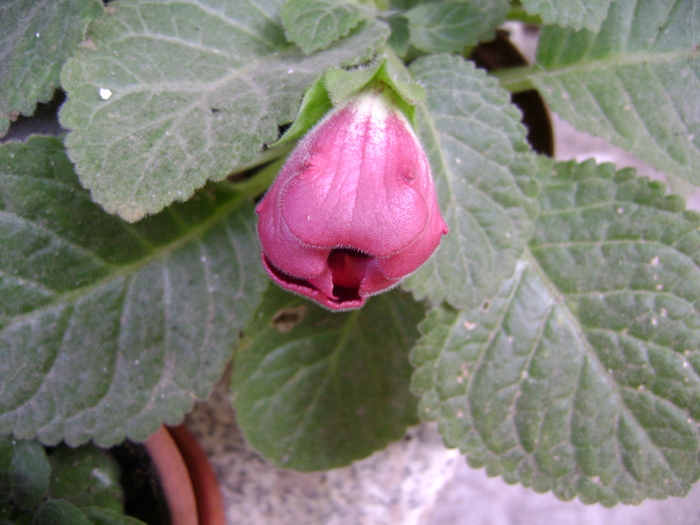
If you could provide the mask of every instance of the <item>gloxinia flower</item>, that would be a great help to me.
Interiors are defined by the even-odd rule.
[[[440,214],[429,164],[425,152],[404,115],[381,89],[376,88],[360,94],[343,105],[330,111],[301,141],[256,209],[263,264],[273,280],[284,288],[307,297],[332,310],[344,310],[361,307],[368,296],[387,290],[424,263],[437,248],[441,237],[448,229]]]

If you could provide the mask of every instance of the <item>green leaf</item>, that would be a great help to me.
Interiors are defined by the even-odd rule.
[[[453,1],[409,0],[407,1],[389,1],[390,10],[384,13],[384,20],[391,26],[392,34],[388,42],[399,56],[414,55],[416,50],[409,48],[410,44],[426,52],[455,51],[462,51],[464,47],[485,41],[491,41],[494,37],[496,28],[505,22],[510,6],[509,0],[457,0]]]
[[[90,520],[93,525],[146,525],[144,522],[133,517],[128,516],[106,509],[95,507],[85,507],[80,509]]]
[[[102,15],[104,11],[101,0],[4,0],[0,5],[0,137],[6,133],[11,121],[15,120],[20,114],[31,116],[38,102],[48,102],[59,84],[60,69],[78,44],[83,40],[88,23]]]
[[[93,438],[102,447],[119,442],[126,436],[141,441],[163,422],[177,423],[197,398],[206,396],[230,357],[232,346],[257,304],[267,283],[259,261],[252,206],[226,185],[213,185],[184,204],[176,205],[133,226],[105,213],[79,184],[59,141],[35,136],[27,144],[11,143],[0,146],[0,323],[0,433],[13,433],[20,438],[38,436],[45,443],[54,444],[64,438],[72,447]]]
[[[175,200],[185,200],[208,180],[219,180],[257,157],[263,147],[278,137],[278,126],[292,121],[304,88],[326,67],[365,62],[388,37],[388,27],[374,19],[362,23],[347,37],[327,49],[308,57],[285,40],[282,27],[276,22],[279,7],[273,2],[254,5],[244,0],[185,0],[174,2],[123,0],[114,6],[114,12],[92,25],[89,33],[94,49],[80,48],[62,70],[61,81],[70,98],[60,111],[61,123],[72,131],[65,142],[83,185],[91,190],[92,198],[110,212],[115,212],[130,222],[157,211]]]
[[[91,444],[76,448],[71,448],[64,445],[60,446],[50,454],[49,458],[52,468],[49,490],[49,497],[53,499],[64,499],[79,507],[96,506],[123,513],[123,492],[120,483],[121,470],[118,463],[110,453]]]
[[[511,275],[533,229],[532,221],[537,209],[531,177],[536,169],[520,118],[520,111],[511,104],[509,94],[498,87],[496,81],[460,58],[442,55],[423,58],[412,64],[410,71],[426,92],[426,102],[417,106],[417,130],[429,157],[443,217],[451,229],[432,258],[404,282],[404,287],[413,291],[417,298],[428,297],[436,303],[446,300],[456,307],[473,306],[497,292],[503,280]]]
[[[539,71],[530,77],[553,110],[578,129],[599,136],[627,150],[661,170],[700,186],[700,61],[697,57],[697,47],[700,42],[700,2],[696,0],[639,0],[613,3],[610,12],[598,34],[587,31],[575,32],[554,27],[546,28],[541,35],[537,58]]]
[[[236,355],[233,381],[234,399],[238,422],[248,442],[271,462],[282,467],[305,471],[328,469],[345,465],[370,454],[404,435],[407,426],[415,423],[416,400],[408,390],[411,371],[407,356],[418,335],[416,326],[425,313],[423,305],[414,302],[408,294],[394,291],[372,298],[362,309],[347,313],[331,313],[273,286],[269,291]]]
[[[15,506],[24,509],[32,509],[41,503],[45,497],[49,486],[50,464],[43,447],[36,441],[15,440],[7,436],[0,436],[0,507],[10,502]]]
[[[388,0],[388,6],[390,10],[401,11],[406,11],[420,4],[421,2],[427,0]]]
[[[539,15],[546,24],[556,24],[562,26],[568,26],[578,30],[585,28],[591,31],[598,31],[609,10],[612,0],[558,0],[554,2],[550,0],[521,0],[524,7],[530,14]],[[631,4],[635,2],[625,2]]]
[[[94,525],[79,508],[68,502],[63,500],[48,500],[41,505],[34,514],[32,525]]]
[[[315,51],[327,48],[331,43],[345,36],[362,21],[366,18],[367,13],[359,5],[342,0],[290,0],[282,6],[280,14],[286,38],[300,47],[306,55]]]
[[[682,198],[665,196],[664,185],[635,177],[633,170],[614,171],[612,164],[597,166],[591,161],[581,164],[559,164],[542,172],[541,212],[528,256],[496,296],[478,307],[461,311],[445,306],[436,308],[421,326],[423,336],[411,357],[417,369],[411,386],[422,396],[419,413],[428,419],[437,419],[447,446],[459,446],[473,466],[485,466],[490,475],[501,474],[509,483],[520,482],[540,492],[550,490],[563,500],[578,496],[585,503],[638,503],[644,499],[684,495],[700,475],[700,313],[700,214],[684,212]]]
[[[384,19],[391,29],[391,34],[387,42],[392,49],[397,55],[401,56],[405,55],[409,48],[410,42],[410,34],[409,21],[405,16],[397,14],[393,14]]]
[[[477,38],[477,42],[487,42],[495,39],[495,30],[505,22],[512,3],[508,0],[469,0],[470,3],[486,16],[486,18],[482,26],[482,30]]]
[[[460,51],[466,46],[476,44],[483,30],[483,26],[486,20],[486,15],[470,3],[458,1],[445,1],[445,2],[421,4],[404,13],[409,22],[411,44],[422,51],[430,53]]]

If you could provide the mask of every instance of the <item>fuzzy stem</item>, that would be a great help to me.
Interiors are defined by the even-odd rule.
[[[286,160],[285,154],[261,169],[251,177],[243,181],[231,183],[234,189],[250,197],[255,198],[263,194],[274,180]],[[290,150],[293,143],[290,147],[278,148],[280,150]]]
[[[516,93],[535,88],[534,84],[531,79],[531,75],[539,72],[539,68],[536,66],[521,66],[517,67],[504,69],[493,72],[492,75],[499,80],[501,87],[512,93]]]
[[[528,24],[541,26],[543,22],[539,15],[532,15],[527,12],[518,2],[514,2],[506,16],[507,20],[514,21],[519,21]]]

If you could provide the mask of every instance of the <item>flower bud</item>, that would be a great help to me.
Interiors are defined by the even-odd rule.
[[[257,207],[259,237],[261,242],[263,264],[273,280],[284,288],[307,297],[332,310],[344,310],[361,307],[368,296],[387,290],[424,263],[438,246],[441,237],[448,229],[440,214],[429,164],[425,152],[404,115],[380,89],[372,89],[364,92],[329,113],[302,139]]]

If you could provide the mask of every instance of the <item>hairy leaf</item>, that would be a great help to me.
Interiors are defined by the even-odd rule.
[[[356,4],[341,0],[290,0],[281,7],[281,17],[287,39],[295,43],[307,54],[327,47],[333,42],[345,36],[365,18],[366,13]]]
[[[51,499],[63,499],[81,508],[95,506],[116,512],[123,513],[124,492],[120,479],[121,472],[119,464],[110,451],[99,448],[90,443],[81,447],[73,448],[62,445],[51,451],[49,458],[52,467],[48,495]]]
[[[81,509],[66,501],[62,500],[47,500],[39,506],[35,512],[31,521],[32,525],[94,525]]]
[[[532,220],[538,207],[532,196],[537,191],[530,181],[535,167],[520,119],[520,112],[510,102],[509,94],[498,87],[495,81],[460,58],[438,55],[417,60],[409,70],[426,91],[426,103],[418,105],[416,114],[417,130],[429,157],[443,216],[451,231],[444,237],[438,250],[424,266],[406,280],[404,285],[420,298],[427,297],[436,302],[446,300],[456,307],[474,306],[498,291],[503,280],[512,274],[515,264],[532,232]]]
[[[0,509],[11,503],[13,505],[21,509],[31,509],[40,504],[46,496],[50,481],[51,466],[44,449],[38,442],[12,439],[7,436],[0,436]]]
[[[45,443],[53,444],[63,439],[73,446],[93,438],[99,445],[111,445],[125,438],[144,439],[162,422],[176,423],[191,408],[195,398],[206,396],[231,354],[232,346],[260,298],[266,282],[258,259],[252,206],[225,185],[211,186],[187,202],[133,225],[107,214],[90,200],[88,192],[81,188],[59,140],[36,137],[25,144],[9,143],[0,147],[0,366],[0,433],[12,433],[25,439],[37,435]]]
[[[129,516],[106,509],[98,507],[84,507],[80,510],[89,518],[93,525],[148,525],[140,520]]]
[[[556,24],[562,26],[568,26],[578,30],[585,28],[592,31],[598,31],[609,10],[612,0],[522,0],[522,4],[529,13],[539,15],[546,24]]]
[[[372,19],[362,23],[347,37],[329,48],[309,56],[285,40],[277,3],[271,1],[252,4],[244,0],[170,0],[123,0],[113,6],[113,12],[91,26],[89,36],[92,47],[81,47],[62,70],[61,81],[69,97],[60,114],[62,124],[71,130],[66,143],[83,185],[91,190],[92,198],[106,209],[132,222],[175,201],[185,200],[208,180],[219,180],[258,156],[264,146],[278,137],[278,126],[292,121],[305,87],[322,71],[331,66],[365,62],[388,37],[387,25]]]
[[[469,2],[447,1],[446,2],[430,3],[421,4],[406,12],[405,17],[409,20],[410,40],[411,44],[421,50],[429,53],[459,51],[468,45],[476,45],[487,16]]]
[[[584,30],[579,32],[552,27],[545,29],[541,35],[537,58],[540,72],[531,77],[552,109],[577,128],[588,133],[600,136],[662,170],[696,184],[700,184],[700,62],[697,54],[700,41],[700,0],[635,0],[624,2],[614,2],[599,34]]]
[[[424,316],[424,307],[412,300],[409,294],[393,291],[370,299],[363,309],[347,313],[329,312],[273,286],[269,291],[236,355],[233,388],[238,421],[248,441],[269,460],[282,467],[306,471],[334,468],[366,456],[404,435],[407,426],[416,422],[416,399],[409,391],[411,368],[408,361],[408,353],[418,336],[416,325]]]
[[[397,55],[402,56],[408,51],[410,43],[410,34],[409,21],[405,16],[396,13],[392,13],[391,16],[388,16],[384,19],[391,29],[391,34],[387,43]]]
[[[560,164],[542,174],[541,214],[530,246],[531,256],[520,262],[517,271],[496,296],[478,307],[461,311],[445,306],[434,309],[421,327],[423,336],[411,357],[417,368],[412,387],[422,396],[419,414],[437,420],[447,445],[461,447],[472,466],[484,466],[491,474],[569,499],[578,496],[583,502],[638,503],[644,499],[684,495],[700,475],[700,313],[700,215],[683,211],[682,199],[665,196],[663,185],[636,178],[632,169],[615,173],[612,165],[597,166],[592,162]]]
[[[59,75],[61,68],[74,49],[83,39],[88,23],[103,14],[104,10],[101,0],[4,0],[0,5],[0,137],[6,133],[10,123],[20,115],[31,115],[38,102],[48,102],[52,97],[54,90],[59,84]]]
[[[486,18],[482,26],[482,31],[479,35],[477,41],[482,42],[491,41],[495,36],[495,30],[505,22],[510,8],[510,4],[509,0],[470,0],[470,3],[486,16]]]
[[[399,55],[403,55],[409,43],[409,36],[417,39],[411,42],[417,47],[426,51],[460,51],[463,47],[493,39],[495,29],[505,22],[510,6],[509,0],[445,0],[441,1],[425,0],[390,0],[387,21],[391,26],[392,34],[389,42]],[[409,18],[412,26],[408,29]]]

